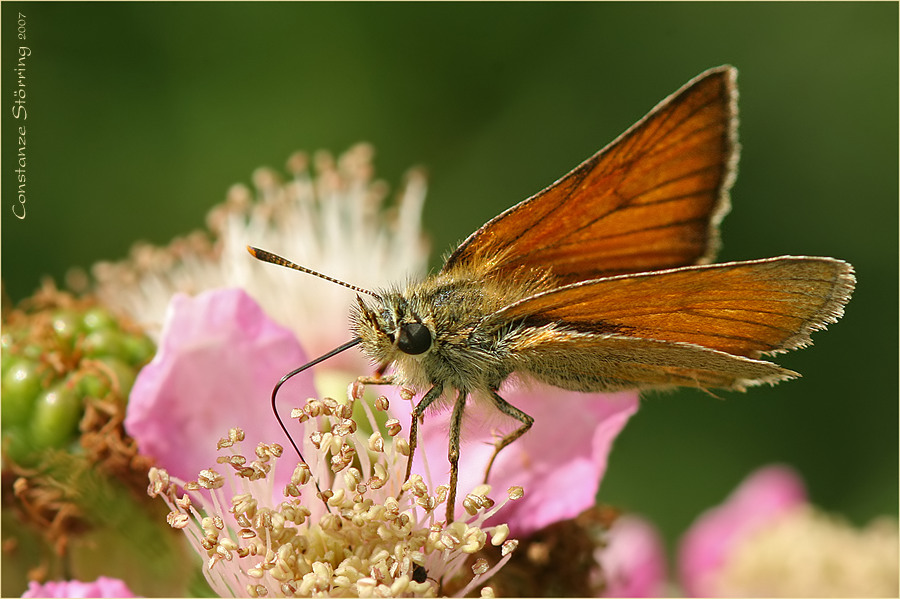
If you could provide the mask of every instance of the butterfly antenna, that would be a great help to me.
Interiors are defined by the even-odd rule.
[[[306,463],[302,454],[289,432],[277,411],[276,404],[276,400],[278,392],[282,385],[294,376],[329,358],[350,348],[360,343],[361,339],[357,337],[333,350],[298,368],[283,376],[273,389],[271,401],[273,412],[279,424],[295,450],[302,463]],[[321,498],[330,512],[330,508],[315,477],[312,478],[314,482],[320,498]]]
[[[343,286],[352,290],[378,298],[378,294],[372,291],[355,286],[334,278],[296,264],[282,257],[267,251],[247,245],[247,249],[250,254],[261,261],[278,265],[305,273],[310,274],[333,283]]]

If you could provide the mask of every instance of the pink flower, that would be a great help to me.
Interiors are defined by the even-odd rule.
[[[874,597],[897,596],[900,577],[900,547],[896,517],[878,517],[863,527],[857,527],[836,514],[829,514],[808,503],[802,481],[794,471],[784,466],[767,466],[750,475],[723,504],[701,515],[685,536],[681,544],[680,567],[683,587],[688,596],[795,597]]]
[[[122,580],[100,576],[95,582],[67,581],[53,581],[42,584],[33,581],[29,582],[29,588],[21,597],[32,598],[49,597],[58,598],[130,598],[135,596]]]
[[[259,442],[278,442],[291,451],[271,412],[269,400],[272,387],[282,375],[307,360],[291,333],[272,322],[250,297],[238,289],[207,291],[194,298],[178,294],[170,305],[157,356],[140,374],[132,392],[126,426],[143,451],[155,457],[160,465],[184,481],[195,479],[201,470],[216,466],[215,445],[234,426],[245,428],[247,448]],[[536,418],[534,428],[498,456],[492,475],[493,497],[502,498],[510,487],[525,486],[525,498],[488,511],[487,530],[496,530],[501,540],[510,532],[524,535],[557,521],[572,518],[594,503],[613,440],[639,405],[637,394],[587,395],[538,386],[527,391],[509,386],[500,393]],[[447,482],[447,412],[428,415],[421,430],[416,472],[426,477],[430,489]],[[489,426],[467,431],[461,462],[460,502],[480,484],[496,438]],[[306,398],[317,395],[308,373],[293,378],[280,403],[286,418],[291,408],[302,406]],[[328,467],[320,454],[309,445],[308,426],[285,418],[315,472]],[[408,432],[410,403],[396,399],[397,389],[383,389],[392,397],[391,412]],[[501,415],[492,408],[490,412],[470,410],[470,420],[495,420],[509,430]],[[293,468],[275,468],[275,490],[282,490]],[[401,466],[387,487],[396,496],[405,468]],[[308,505],[312,517],[328,518],[320,501]],[[458,507],[459,526],[467,527],[465,511]],[[327,482],[328,472],[321,472],[312,479]],[[429,468],[423,467],[423,457],[430,454]],[[285,457],[295,463],[289,452]]]
[[[616,519],[608,533],[606,546],[596,551],[595,555],[601,567],[606,586],[603,593],[604,597],[658,597],[663,595],[666,572],[666,557],[660,534],[651,523],[638,516],[627,514]]]
[[[522,537],[551,523],[574,517],[595,503],[598,489],[605,471],[612,442],[638,407],[638,392],[610,394],[590,394],[571,392],[548,386],[534,385],[527,389],[506,385],[500,391],[501,396],[534,418],[534,425],[528,432],[500,453],[493,466],[489,482],[499,493],[511,486],[523,486],[526,495],[520,500],[509,504],[495,516],[494,521],[508,522],[512,534]],[[503,432],[509,432],[520,423],[500,414],[493,406],[477,404],[470,399],[467,405],[467,418],[463,428],[457,514],[467,491],[482,483],[487,464],[494,450],[495,432],[490,426],[472,426],[476,421],[500,425]],[[424,425],[419,428],[420,442],[430,458],[427,471],[417,453],[413,471],[427,476],[429,472],[440,481],[448,480],[449,464],[447,459],[450,410],[426,414]],[[407,427],[409,403],[395,404],[395,413]]]
[[[337,594],[434,594],[442,582],[457,575],[472,577],[460,593],[466,593],[482,584],[510,559],[517,544],[504,524],[485,525],[486,520],[521,493],[496,492],[488,502],[485,490],[477,514],[463,514],[452,524],[442,523],[443,509],[437,494],[416,475],[404,484],[406,460],[397,422],[380,431],[372,418],[373,411],[388,411],[385,402],[363,408],[364,416],[353,416],[353,406],[330,399],[306,399],[316,395],[307,373],[298,376],[304,395],[287,392],[279,404],[288,415],[290,408],[303,406],[301,421],[284,419],[309,463],[301,467],[271,413],[269,399],[273,384],[286,372],[306,361],[291,333],[272,322],[248,295],[238,289],[206,292],[197,297],[176,296],[170,306],[158,357],[141,372],[130,401],[129,430],[144,451],[156,457],[162,469],[151,470],[151,495],[162,496],[172,510],[166,521],[182,531],[206,564],[203,571],[213,589],[225,596],[279,594],[289,585],[301,595],[330,590]],[[465,560],[489,543],[501,547],[502,560],[492,565],[482,558],[471,570]],[[259,556],[271,551],[279,557],[275,569],[259,568]],[[412,579],[415,564],[425,568],[427,579]],[[329,495],[328,507],[315,495],[318,487]],[[298,544],[283,529],[291,528],[306,544]],[[168,469],[178,470],[176,485],[170,485]],[[239,430],[248,423],[254,428],[253,437]],[[356,434],[359,422],[371,432]]]
[[[129,434],[136,439],[141,452],[152,456],[173,475],[185,480],[195,479],[200,471],[215,464],[217,439],[227,436],[230,427],[239,425],[244,429],[248,445],[253,448],[258,442],[280,443],[287,447],[288,441],[271,412],[270,397],[274,384],[285,374],[308,360],[292,332],[269,319],[251,297],[240,289],[220,289],[204,292],[193,298],[180,293],[173,297],[168,309],[157,356],[139,373],[130,396],[125,426]],[[288,423],[291,403],[296,405],[315,394],[311,374],[305,373],[293,378],[284,388],[279,412]],[[289,477],[291,469],[282,469],[282,477]]]
[[[746,537],[778,516],[805,504],[807,496],[802,479],[794,470],[786,466],[775,465],[759,469],[742,482],[723,504],[700,515],[682,539],[679,552],[679,566],[681,582],[687,596],[715,596],[718,590],[712,580],[723,567],[733,551]]]

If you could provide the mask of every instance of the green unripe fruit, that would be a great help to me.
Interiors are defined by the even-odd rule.
[[[18,464],[25,466],[32,466],[36,461],[36,455],[33,447],[26,430],[18,428],[8,429],[4,424],[4,430],[2,439],[4,456],[9,458]]]
[[[98,360],[114,372],[119,385],[120,391],[123,397],[127,399],[136,377],[136,373],[126,362],[119,358],[115,357],[103,357]]]
[[[59,310],[53,315],[52,326],[59,340],[64,347],[71,348],[74,344],[79,334],[83,332],[81,318],[74,312],[67,310]]]
[[[95,307],[85,312],[82,318],[84,329],[89,332],[104,330],[118,330],[119,327],[117,322],[109,312],[99,307]]]
[[[124,354],[130,365],[135,366],[142,366],[148,362],[154,356],[156,349],[155,343],[148,337],[144,335],[137,335],[135,336],[127,336],[124,340]]]
[[[113,381],[110,377],[115,377],[123,400],[127,398],[136,377],[134,370],[120,358],[113,356],[104,356],[97,359],[95,363],[90,366],[86,374],[80,377],[77,386],[77,390],[82,397],[105,398],[113,388]],[[101,363],[102,367],[96,365]]]
[[[80,377],[77,384],[76,390],[82,398],[92,398],[101,399],[106,397],[109,393],[111,389],[111,383],[109,377],[104,373],[91,372]]]
[[[3,356],[3,362],[10,362],[0,381],[0,395],[2,399],[0,403],[0,415],[4,429],[21,425],[28,421],[34,408],[34,403],[42,387],[41,381],[42,375],[36,363],[26,359],[14,356]]]
[[[83,342],[82,346],[85,356],[91,357],[120,355],[126,352],[125,338],[120,331],[109,328],[95,330],[87,334]]]
[[[76,435],[79,421],[83,412],[83,404],[76,391],[64,383],[58,383],[50,389],[39,395],[34,407],[34,414],[29,424],[32,441],[36,449],[65,447]]]

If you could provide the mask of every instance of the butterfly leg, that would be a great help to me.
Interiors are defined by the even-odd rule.
[[[467,393],[460,390],[454,406],[449,427],[449,440],[448,459],[450,463],[450,477],[446,516],[448,525],[454,521],[454,514],[458,480],[459,469],[460,441],[461,424]]]
[[[443,391],[443,386],[439,384],[435,384],[423,397],[413,409],[411,415],[411,421],[409,439],[409,448],[410,448],[406,473],[404,482],[410,478],[415,450],[417,445],[417,431],[418,423],[424,412],[434,401],[442,395]]]
[[[488,463],[485,473],[484,483],[487,483],[494,461],[500,451],[526,433],[532,427],[534,420],[532,417],[510,404],[496,393],[497,392],[491,389],[490,394],[494,404],[502,413],[511,417],[522,423],[522,426],[507,435],[495,444],[495,449]]]

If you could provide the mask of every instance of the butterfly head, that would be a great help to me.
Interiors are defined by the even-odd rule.
[[[361,297],[357,295],[357,309],[353,310],[352,319],[354,332],[362,341],[362,348],[378,366],[381,371],[390,363],[395,362],[405,363],[432,350],[435,334],[432,327],[419,316],[401,293],[388,293],[381,296],[381,304],[373,307],[366,304]]]

